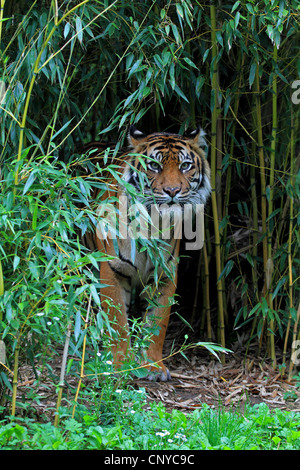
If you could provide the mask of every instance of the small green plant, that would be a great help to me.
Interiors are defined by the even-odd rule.
[[[204,406],[200,414],[199,423],[200,437],[202,433],[207,440],[207,444],[213,448],[222,446],[230,448],[242,448],[245,443],[250,440],[251,432],[251,427],[247,421],[242,415],[233,413],[234,411],[225,411],[221,404],[217,410],[213,410],[206,406]]]
[[[298,397],[299,399],[300,389],[300,373],[299,373],[293,377],[293,379],[295,382],[295,390],[291,390],[284,393],[284,399],[287,400],[295,401]]]

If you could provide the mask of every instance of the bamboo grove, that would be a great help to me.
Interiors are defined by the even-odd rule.
[[[193,300],[188,317],[198,336],[230,348],[229,337],[237,330],[247,335],[246,353],[251,345],[291,378],[297,361],[297,343],[300,339],[299,276],[299,114],[300,91],[299,20],[300,6],[298,1],[273,0],[224,2],[205,2],[186,0],[143,2],[112,1],[1,1],[0,17],[1,63],[1,103],[0,107],[1,171],[0,332],[7,351],[7,362],[2,358],[1,380],[7,385],[11,369],[16,371],[12,383],[17,386],[18,355],[28,341],[27,354],[34,356],[46,333],[37,323],[37,314],[43,309],[48,315],[61,316],[62,337],[67,333],[75,342],[87,337],[86,307],[90,298],[98,302],[95,279],[85,266],[98,263],[101,256],[80,253],[76,230],[93,219],[92,211],[80,212],[79,203],[85,203],[97,181],[91,172],[91,162],[85,177],[78,176],[74,169],[82,156],[79,149],[82,143],[97,140],[125,145],[128,126],[132,123],[145,132],[166,131],[180,133],[199,124],[204,128],[209,145],[209,159],[212,171],[212,197],[206,212],[206,241],[192,274]],[[92,328],[102,328],[106,317],[98,317]],[[90,339],[92,345],[97,336],[94,329]],[[64,281],[57,285],[58,276]]]

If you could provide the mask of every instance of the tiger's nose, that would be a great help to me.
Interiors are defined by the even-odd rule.
[[[179,193],[181,188],[177,186],[178,187],[167,187],[163,188],[164,192],[168,194],[169,196],[173,198],[174,197]]]

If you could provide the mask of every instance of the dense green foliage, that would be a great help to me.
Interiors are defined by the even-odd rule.
[[[105,331],[110,328],[99,300],[101,281],[94,270],[106,254],[87,252],[78,234],[87,230],[95,220],[95,204],[90,203],[93,188],[106,188],[99,169],[81,155],[80,145],[94,139],[124,145],[129,124],[135,123],[144,132],[163,131],[182,132],[199,124],[205,129],[210,149],[209,159],[212,169],[213,200],[206,210],[206,244],[200,255],[200,283],[196,285],[196,271],[190,275],[189,298],[199,293],[187,318],[198,327],[205,339],[230,347],[227,340],[234,328],[242,328],[259,349],[264,349],[275,366],[277,361],[284,369],[296,347],[294,340],[299,339],[299,292],[296,288],[299,275],[299,136],[298,124],[300,59],[299,54],[299,2],[276,0],[219,3],[184,0],[147,2],[107,1],[2,1],[0,32],[0,180],[0,339],[6,344],[6,362],[1,355],[0,383],[13,397],[13,415],[15,411],[18,380],[19,354],[35,369],[49,357],[58,354],[65,341],[66,331],[71,331],[68,373],[76,377],[94,373],[96,382],[108,371],[110,356],[98,358],[99,339],[105,340]],[[35,431],[10,424],[0,436],[5,446],[10,433],[11,442],[28,442]],[[50,448],[56,441],[68,446],[63,435],[48,424]],[[82,428],[70,420],[67,434],[81,436]],[[130,431],[113,428],[118,436],[126,435],[126,442],[132,442]],[[101,431],[91,427],[90,432],[101,448]],[[89,299],[93,301],[92,314],[87,318]],[[276,357],[276,342],[280,347],[280,357]]]
[[[16,422],[2,425],[0,429],[0,444],[2,449],[49,450],[147,450],[155,451],[164,450],[188,451],[205,450],[300,450],[300,425],[299,414],[280,410],[270,411],[266,405],[262,404],[258,406],[247,408],[244,413],[212,409],[206,406],[187,415],[180,411],[174,409],[170,414],[163,406],[153,404],[150,411],[141,411],[139,407],[143,399],[137,399],[137,391],[130,395],[129,391],[123,400],[134,398],[133,404],[129,402],[122,410],[115,406],[115,423],[110,425],[98,424],[97,414],[91,415],[86,410],[82,410],[82,419],[78,421],[70,418],[66,419],[63,424],[55,428],[52,423]]]

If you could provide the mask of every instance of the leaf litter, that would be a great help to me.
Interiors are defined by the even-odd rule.
[[[226,356],[226,361],[224,365],[204,349],[196,348],[185,351],[184,356],[176,354],[168,358],[165,362],[171,372],[172,380],[168,382],[151,382],[141,379],[131,378],[130,383],[137,388],[144,387],[149,401],[162,402],[168,410],[177,409],[188,412],[200,407],[204,404],[217,408],[221,405],[230,408],[236,408],[240,409],[247,404],[251,406],[264,402],[271,408],[279,408],[285,410],[300,411],[300,390],[294,381],[290,383],[262,357],[256,356],[254,348],[249,353],[246,360],[243,348]],[[20,367],[18,390],[19,400],[23,401],[30,389],[35,388],[36,399],[34,405],[37,415],[42,415],[51,409],[55,409],[57,396],[54,376],[59,377],[61,362],[60,354],[51,359],[52,374],[47,374],[45,369],[37,381],[37,370],[33,371],[29,363]],[[72,400],[72,390],[76,389],[78,379],[74,376],[66,375],[66,383],[65,392],[68,400]],[[171,339],[166,345],[166,350],[170,349]],[[91,387],[93,381],[88,381]]]

